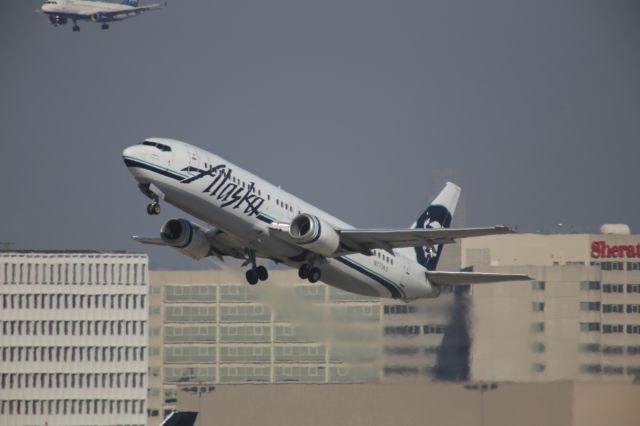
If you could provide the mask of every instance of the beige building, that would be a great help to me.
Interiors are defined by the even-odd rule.
[[[632,382],[640,378],[640,236],[599,234],[553,235],[519,234],[466,239],[462,243],[462,266],[471,266],[477,271],[527,273],[536,281],[472,286],[470,328],[473,339],[471,354],[471,380],[526,381],[552,381],[563,380]]]
[[[218,385],[214,390],[199,396],[194,393],[182,392],[178,393],[178,407],[182,410],[200,411],[201,415],[195,426],[242,426],[256,424],[264,426],[300,425],[401,426],[427,425],[434,426],[484,425],[499,426],[600,426],[604,425],[637,426],[640,418],[640,385],[621,383],[559,383],[496,383],[486,391],[468,390],[461,384],[420,383],[404,384],[329,384],[321,386],[276,384],[268,385]]]
[[[248,286],[239,271],[151,271],[150,309],[149,424],[156,424],[162,415],[176,406],[176,390],[196,384],[207,386],[215,384],[264,383],[344,383],[379,381],[381,372],[382,334],[381,319],[382,305],[380,300],[358,296],[321,284],[311,284],[298,278],[296,270],[271,271],[269,281],[255,286]]]

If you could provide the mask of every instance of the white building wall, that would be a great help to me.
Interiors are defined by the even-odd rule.
[[[148,257],[142,254],[83,252],[0,252],[0,425],[144,425],[146,420],[147,368]]]

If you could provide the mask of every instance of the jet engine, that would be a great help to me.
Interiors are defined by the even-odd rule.
[[[339,247],[339,235],[331,225],[315,216],[308,214],[300,214],[295,217],[291,223],[289,229],[289,235],[294,242],[299,245],[304,247],[313,252],[325,256],[329,256],[335,253]]]
[[[203,229],[197,225],[192,223],[185,219],[171,219],[164,224],[161,229],[161,239],[168,245],[195,260],[199,260],[207,256],[211,253],[211,245]]]

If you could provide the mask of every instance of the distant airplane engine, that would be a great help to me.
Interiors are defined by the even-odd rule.
[[[304,247],[313,252],[325,256],[329,256],[333,254],[338,250],[340,238],[337,232],[332,226],[315,216],[308,214],[300,214],[294,218],[289,227],[289,235],[294,241],[297,244]]]
[[[52,25],[57,26],[63,25],[67,23],[67,18],[60,16],[56,16],[49,16],[49,21]]]
[[[98,22],[102,22],[106,20],[106,16],[104,14],[100,13],[96,13],[92,15],[91,16],[91,21],[96,23]]]
[[[189,256],[195,260],[199,260],[209,255],[211,251],[211,246],[204,230],[197,225],[192,223],[185,219],[171,219],[164,224],[161,229],[161,239],[168,245],[184,254]]]

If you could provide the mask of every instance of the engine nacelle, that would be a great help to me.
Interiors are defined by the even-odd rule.
[[[331,225],[315,216],[308,214],[300,214],[294,218],[289,227],[289,236],[293,239],[295,243],[306,248],[315,253],[325,256],[333,255],[339,249],[339,235]]]
[[[186,255],[196,260],[199,260],[209,255],[211,251],[211,245],[203,229],[185,219],[171,219],[164,224],[161,229],[161,239],[168,245]]]

